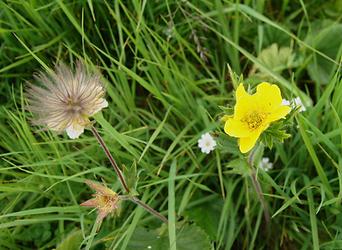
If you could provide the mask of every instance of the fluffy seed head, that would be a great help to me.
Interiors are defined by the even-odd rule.
[[[47,128],[57,132],[61,132],[66,131],[70,138],[78,138],[83,132],[85,127],[90,123],[89,118],[103,108],[108,106],[107,102],[104,98],[105,90],[100,80],[100,75],[95,73],[88,73],[82,64],[78,62],[74,73],[68,67],[63,64],[56,65],[54,72],[48,73],[39,73],[34,77],[41,85],[39,86],[30,84],[27,94],[29,104],[28,108],[34,115],[33,124],[47,127]]]

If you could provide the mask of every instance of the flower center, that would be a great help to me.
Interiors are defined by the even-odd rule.
[[[260,126],[263,122],[266,116],[265,113],[257,112],[258,111],[254,111],[249,113],[248,114],[240,120],[245,123],[246,123],[249,129],[254,130],[260,127]]]
[[[112,207],[117,201],[118,200],[116,196],[102,195],[96,195],[98,202],[98,207],[103,208],[108,207]]]
[[[78,101],[76,101],[69,99],[66,104],[67,106],[68,113],[69,112],[73,114],[78,113],[82,110],[82,107]]]

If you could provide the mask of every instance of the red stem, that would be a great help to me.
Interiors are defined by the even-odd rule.
[[[121,171],[116,162],[112,156],[109,150],[101,136],[99,134],[94,126],[92,126],[91,129],[92,132],[101,146],[103,150],[108,158],[116,173],[119,179],[121,184],[127,193],[131,192],[130,191],[128,187]]]
[[[141,206],[147,211],[153,215],[157,217],[161,220],[166,223],[168,223],[168,222],[167,218],[143,202],[137,198],[133,196],[129,198],[131,199],[130,200],[137,204]]]
[[[105,153],[114,169],[119,179],[121,184],[127,193],[131,192],[130,191],[127,185],[123,175],[121,171],[113,157],[110,152],[104,141],[94,126],[93,127],[92,125],[91,130],[94,135]],[[123,200],[124,199],[128,199],[144,208],[147,211],[161,220],[166,223],[168,223],[168,221],[165,216],[164,216],[137,198],[133,196],[121,196]]]

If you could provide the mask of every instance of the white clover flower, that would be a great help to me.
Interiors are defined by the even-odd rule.
[[[91,75],[79,61],[74,73],[63,64],[56,66],[55,72],[49,73],[40,73],[35,77],[42,86],[30,85],[27,94],[29,104],[28,108],[34,115],[33,124],[47,127],[47,128],[60,133],[66,131],[71,140],[77,138],[84,132],[84,128],[90,124],[89,118],[102,109],[108,106],[108,102],[104,98],[105,90],[100,80],[100,75],[93,73]]]
[[[208,154],[215,149],[216,145],[217,145],[215,140],[214,139],[209,133],[204,133],[206,134],[202,134],[201,138],[198,141],[198,146],[201,150],[202,153],[204,153]]]
[[[267,172],[268,171],[272,169],[273,167],[273,163],[269,161],[269,158],[267,157],[263,157],[259,163],[258,166],[260,168]]]

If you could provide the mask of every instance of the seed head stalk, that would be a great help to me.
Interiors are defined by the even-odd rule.
[[[105,153],[110,162],[114,169],[119,179],[122,186],[128,194],[130,191],[125,180],[121,171],[113,157],[110,152],[104,141],[94,126],[92,126],[91,129],[92,132],[95,137],[99,143],[101,147]]]
[[[91,130],[93,134],[99,143],[101,147],[105,153],[111,164],[118,177],[123,189],[130,195],[120,196],[122,200],[129,200],[144,208],[146,211],[155,216],[161,220],[166,223],[168,223],[168,222],[167,218],[146,204],[136,197],[129,194],[130,192],[129,188],[122,173],[115,160],[111,154],[108,148],[103,139],[98,132],[94,126],[93,127],[92,125]]]

